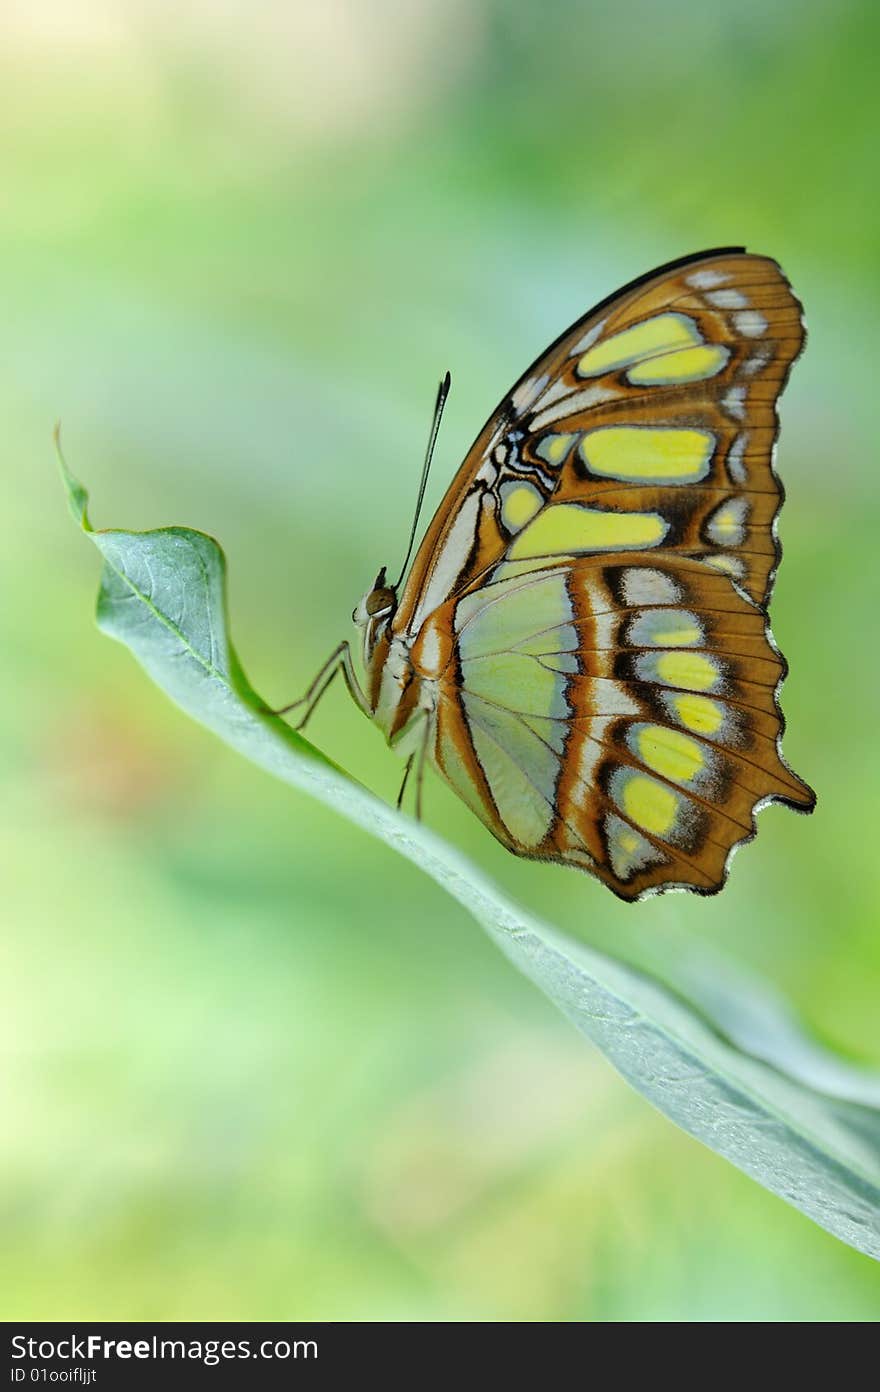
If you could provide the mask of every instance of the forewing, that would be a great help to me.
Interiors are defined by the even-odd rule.
[[[395,630],[416,633],[428,615],[450,597],[491,578],[500,562],[528,565],[539,558],[652,548],[696,559],[733,579],[758,603],[766,604],[778,560],[775,521],[783,496],[771,462],[777,431],[776,401],[804,339],[800,306],[776,261],[734,250],[702,254],[660,269],[621,291],[579,321],[533,365],[492,416],[457,474],[419,549],[395,619]]]

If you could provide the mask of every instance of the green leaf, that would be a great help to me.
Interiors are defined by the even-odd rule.
[[[467,908],[512,962],[551,998],[639,1092],[675,1123],[852,1246],[880,1260],[880,1078],[854,1067],[806,1039],[790,1012],[762,984],[721,975],[712,958],[679,962],[676,989],[566,937],[516,904],[438,836],[376,799],[266,708],[245,679],[228,636],[224,556],[216,542],[202,533],[175,527],[144,533],[91,530],[86,492],[61,463],[73,515],[100,551],[104,561],[97,618],[102,630],[127,645],[157,684],[184,710],[266,771],[321,800],[416,863]]]

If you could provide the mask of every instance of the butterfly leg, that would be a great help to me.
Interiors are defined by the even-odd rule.
[[[355,702],[368,716],[373,714],[355,673],[349,643],[342,641],[319,670],[303,697],[283,707],[271,710],[270,714],[281,716],[299,708],[304,708],[301,716],[294,724],[295,729],[302,730],[337,674],[341,672],[349,692]]]
[[[431,725],[426,716],[423,720],[425,734],[418,748],[411,753],[407,759],[396,805],[399,811],[402,806],[405,793],[411,774],[415,770],[416,789],[415,800],[415,814],[416,820],[422,820],[422,788],[429,741],[431,733]]]
[[[425,733],[418,754],[418,760],[416,768],[416,791],[415,814],[417,821],[421,821],[423,816],[423,790],[424,776],[427,759],[429,741],[431,734],[431,722],[425,718]]]
[[[411,754],[407,760],[396,803],[397,810],[401,809],[407,785],[415,758],[415,754]]]

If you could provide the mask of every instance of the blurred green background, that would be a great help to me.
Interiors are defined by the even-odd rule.
[[[343,0],[254,6],[236,0],[49,0],[0,15],[0,255],[4,488],[2,756],[2,1317],[124,1319],[865,1320],[880,1313],[880,1271],[655,1115],[492,948],[460,908],[389,849],[249,766],[179,714],[92,624],[98,558],[71,525],[53,466],[51,426],[61,416],[69,462],[91,487],[96,526],[194,525],[219,537],[230,559],[233,632],[254,685],[274,703],[293,698],[349,624],[350,609],[382,563],[400,563],[437,378],[448,365],[454,378],[428,502],[434,502],[494,403],[539,350],[592,302],[655,264],[706,246],[741,242],[780,259],[806,305],[812,339],[784,400],[780,467],[788,492],[773,628],[793,667],[784,692],[789,760],[820,792],[812,820],[772,808],[718,900],[671,897],[628,908],[585,877],[514,861],[432,779],[427,818],[533,907],[592,942],[637,956],[713,943],[778,984],[817,1034],[856,1058],[880,1061],[876,731],[878,502],[875,406],[880,252],[870,170],[880,133],[875,103],[878,8],[870,3],[504,3],[500,0]],[[331,755],[385,797],[396,791],[400,765],[339,689],[326,699],[309,733]]]

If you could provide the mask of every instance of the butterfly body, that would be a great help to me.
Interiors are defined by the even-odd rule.
[[[712,894],[723,885],[732,849],[754,834],[754,813],[769,800],[812,811],[815,796],[782,760],[777,692],[786,668],[769,631],[766,608],[779,556],[775,522],[783,495],[771,462],[778,429],[775,403],[803,341],[800,307],[776,262],[733,249],[703,254],[651,273],[590,312],[554,344],[501,403],[465,459],[427,531],[403,588],[387,585],[383,571],[354,614],[362,635],[365,691],[346,665],[349,687],[395,749],[436,770],[505,846],[518,854],[586,868],[625,900],[672,887]]]

